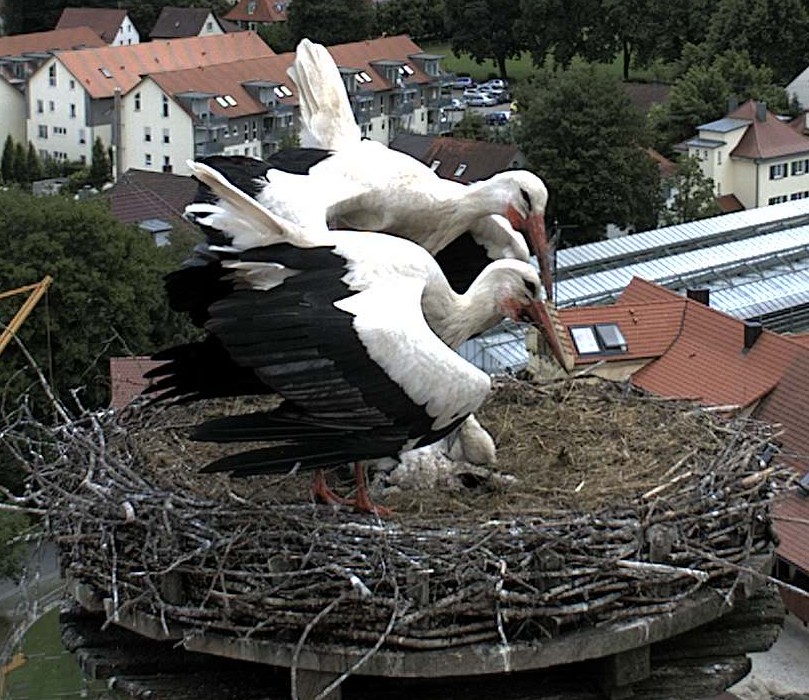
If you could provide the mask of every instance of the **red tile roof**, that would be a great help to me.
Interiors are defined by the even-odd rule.
[[[731,155],[737,157],[753,159],[762,158],[773,158],[802,153],[809,153],[809,139],[796,131],[788,124],[779,120],[770,110],[765,110],[765,119],[762,121],[757,118],[757,101],[749,100],[735,110],[729,113],[728,117],[750,120],[750,125]]]
[[[59,59],[88,92],[92,98],[112,97],[116,88],[120,88],[124,95],[140,82],[142,76],[187,68],[240,61],[260,57],[276,55],[255,32],[241,32],[226,34],[153,41],[136,45],[114,46],[59,53]]]
[[[67,7],[63,10],[55,29],[61,29],[83,27],[90,27],[109,44],[115,40],[119,29],[125,20],[127,13],[126,9],[104,8]]]
[[[618,303],[608,306],[578,307],[558,310],[558,316],[568,334],[571,327],[608,323],[617,323],[627,343],[627,352],[609,355],[575,355],[576,365],[583,365],[600,361],[613,362],[621,362],[630,360],[649,359],[660,357],[674,341],[681,329],[686,303],[685,299],[632,303]],[[575,345],[569,335],[570,347],[575,350]]]
[[[468,184],[476,181],[486,179],[499,172],[521,166],[524,160],[518,146],[511,144],[500,144],[482,141],[444,137],[436,137],[423,157],[423,162],[429,165],[438,160],[437,174],[444,178]],[[466,166],[458,176],[455,175],[461,165]]]
[[[294,84],[285,72],[295,58],[293,53],[279,55],[207,66],[202,66],[176,71],[170,71],[150,76],[169,95],[192,91],[206,92],[215,95],[230,95],[236,102],[234,106],[223,107],[215,100],[209,100],[212,114],[233,117],[265,113],[268,109],[243,86],[245,82],[262,80],[286,85],[292,92],[292,96],[279,98],[279,104],[294,105],[298,104],[297,91]]]
[[[739,211],[743,211],[745,208],[741,201],[737,198],[735,194],[727,194],[717,197],[717,203],[721,212],[724,213],[729,213]]]
[[[173,38],[198,36],[203,29],[209,17],[224,31],[220,22],[209,8],[201,7],[180,7],[164,6],[150,33],[150,39],[164,38]]]
[[[143,356],[133,357],[114,357],[110,359],[111,395],[110,407],[117,410],[123,408],[133,401],[147,386],[148,382],[143,375],[151,369],[162,364]]]
[[[176,227],[181,227],[196,231],[196,227],[183,218],[184,209],[195,197],[198,183],[190,177],[164,173],[136,170],[128,170],[114,185],[103,193],[110,203],[111,212],[115,218],[123,223],[139,223],[147,219],[162,219]]]
[[[364,41],[335,45],[327,48],[339,67],[366,71],[372,76],[372,81],[363,85],[364,90],[378,91],[391,89],[392,85],[374,66],[373,62],[387,60],[400,61],[409,65],[414,72],[404,79],[404,85],[429,83],[433,79],[426,74],[409,57],[422,53],[422,49],[406,35],[398,35]]]
[[[805,574],[809,575],[809,498],[792,493],[777,502],[774,509],[775,529],[780,541],[777,552],[780,557],[800,567]]]
[[[107,43],[94,31],[87,26],[68,29],[58,29],[50,31],[8,36],[0,36],[0,56],[21,56],[28,53],[53,52],[57,50],[63,50],[104,47]]]
[[[240,0],[223,18],[230,21],[267,23],[282,22],[287,20],[287,9],[288,0]]]

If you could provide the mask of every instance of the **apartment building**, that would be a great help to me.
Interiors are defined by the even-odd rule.
[[[63,10],[55,29],[65,29],[83,27],[88,27],[94,30],[104,40],[107,45],[118,46],[137,44],[140,42],[140,35],[125,9],[82,7],[68,7]]]
[[[61,52],[47,60],[29,79],[27,101],[27,136],[42,157],[89,162],[93,142],[97,137],[114,149],[116,172],[121,173],[131,165],[121,158],[120,146],[125,140],[124,132],[128,125],[123,121],[122,104],[124,99],[131,100],[133,112],[136,102],[133,90],[151,75],[195,66],[203,67],[275,54],[254,32],[239,33],[197,37]],[[180,110],[172,110],[165,95],[141,92],[140,111],[156,116],[155,132],[162,140],[164,128],[169,130],[169,138],[179,138],[186,125]],[[154,167],[161,170],[159,162]]]
[[[10,134],[15,141],[25,142],[27,136],[26,127],[26,90],[29,76],[58,50],[62,50],[104,46],[105,42],[98,34],[88,27],[75,28],[0,37],[0,143],[4,143]]]

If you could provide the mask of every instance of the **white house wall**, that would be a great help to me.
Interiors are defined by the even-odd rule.
[[[121,98],[121,172],[133,168],[158,172],[168,171],[178,174],[190,174],[185,162],[194,157],[194,131],[191,117],[180,105],[170,98],[164,103],[164,93],[155,82],[147,78]]]
[[[67,160],[90,163],[94,136],[93,131],[88,125],[87,105],[88,97],[80,82],[56,59],[52,58],[30,77],[27,92],[27,115],[26,128],[27,140],[32,143],[40,155],[62,161]]]
[[[809,67],[807,67],[791,82],[786,86],[786,90],[789,96],[797,98],[802,108],[805,109],[809,106]]]
[[[16,142],[26,144],[26,105],[25,96],[16,88],[0,77],[0,105],[2,105],[2,113],[0,120],[0,144],[4,144],[9,135]]]
[[[212,14],[209,14],[206,19],[198,35],[199,36],[218,35],[224,33],[221,27]]]
[[[132,22],[127,15],[118,30],[115,38],[111,45],[115,46],[124,45],[139,44],[140,40],[139,33]]]

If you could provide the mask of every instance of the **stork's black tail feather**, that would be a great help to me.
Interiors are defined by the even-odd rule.
[[[227,416],[206,421],[197,426],[192,434],[192,440],[214,442],[285,441],[334,439],[342,435],[344,431],[341,426],[320,424],[291,416],[286,418],[277,411],[267,412],[255,412],[246,414]]]

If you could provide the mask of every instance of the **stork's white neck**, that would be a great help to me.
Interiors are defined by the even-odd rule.
[[[514,273],[506,268],[509,261],[498,261],[487,266],[473,282],[466,293],[460,295],[453,291],[442,274],[434,275],[428,279],[422,299],[422,307],[426,321],[433,331],[450,347],[456,348],[468,339],[485,331],[497,324],[503,318],[502,301],[510,295]]]

